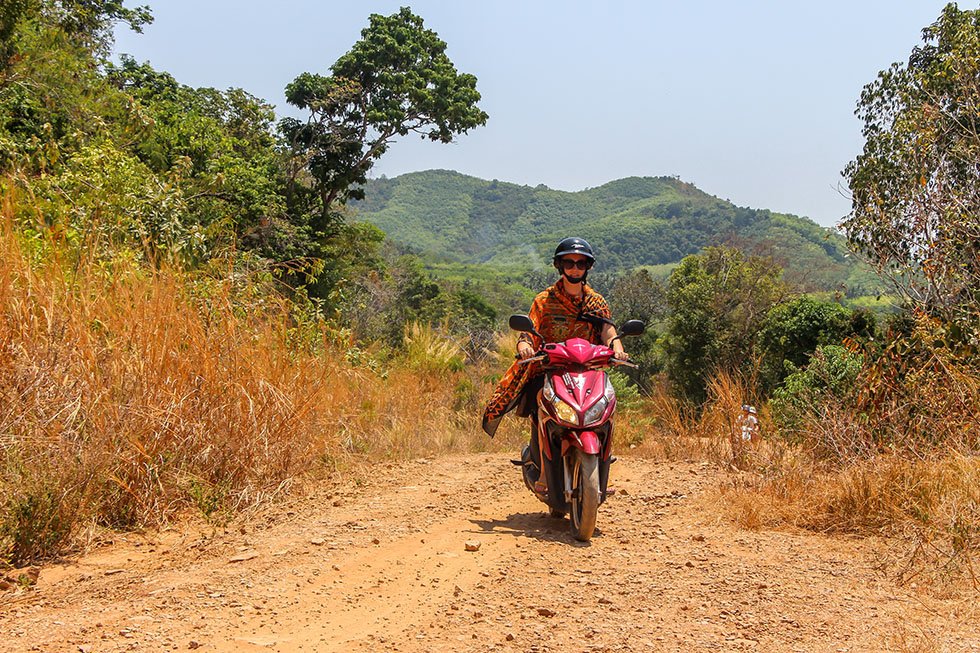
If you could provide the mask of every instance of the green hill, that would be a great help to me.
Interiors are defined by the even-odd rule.
[[[574,193],[481,179],[446,170],[432,170],[371,180],[365,188],[365,200],[352,204],[356,218],[378,225],[391,240],[430,259],[511,269],[538,269],[549,264],[555,242],[569,235],[582,235],[595,246],[603,270],[615,272],[636,267],[670,264],[709,245],[733,244],[751,253],[770,255],[783,264],[791,278],[810,290],[846,289],[850,296],[877,293],[878,279],[850,257],[844,239],[834,231],[797,216],[735,206],[674,177],[630,177]]]

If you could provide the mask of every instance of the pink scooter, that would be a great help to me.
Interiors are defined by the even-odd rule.
[[[615,391],[604,369],[612,365],[636,366],[629,362],[616,359],[612,348],[592,344],[585,339],[573,338],[561,343],[545,343],[538,353],[520,362],[542,361],[544,375],[543,386],[537,396],[537,441],[523,448],[521,460],[512,462],[522,466],[525,484],[534,492],[534,482],[539,478],[537,447],[544,452],[544,465],[549,491],[545,493],[535,492],[535,496],[549,506],[552,516],[563,517],[568,512],[572,534],[577,540],[591,540],[596,524],[598,507],[606,498],[610,464],[615,460],[612,456],[613,417],[616,405]],[[511,329],[531,333],[541,338],[527,315],[512,315],[509,321]],[[643,334],[645,326],[640,320],[629,320],[618,331],[622,336]]]

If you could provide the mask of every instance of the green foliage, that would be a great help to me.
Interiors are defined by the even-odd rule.
[[[51,233],[77,257],[89,257],[110,261],[126,249],[140,253],[148,262],[157,263],[164,259],[175,263],[197,259],[203,252],[205,234],[188,220],[188,211],[183,195],[175,186],[179,172],[162,178],[157,176],[137,159],[105,143],[82,146],[55,174],[36,179],[29,188],[36,201],[29,211],[21,215],[21,224],[25,234],[43,240],[44,233]]]
[[[431,326],[413,322],[404,326],[403,346],[405,361],[410,368],[421,372],[438,374],[461,370],[465,361],[465,353],[463,345],[451,336]]]
[[[529,285],[526,280],[527,271],[519,269],[501,269],[485,265],[465,264],[433,260],[430,258],[425,260],[425,270],[444,287],[455,289],[464,308],[471,308],[483,319],[489,318],[491,310],[494,314],[489,327],[502,327],[503,318],[513,313],[526,312],[530,304],[540,287]],[[466,299],[467,296],[476,296],[486,307],[477,309],[476,304]]]
[[[842,223],[848,238],[879,272],[888,277],[905,300],[931,314],[975,329],[980,312],[980,223],[980,133],[980,10],[961,11],[951,2],[935,23],[923,30],[923,45],[915,48],[905,64],[894,64],[863,89],[856,113],[864,123],[865,150],[844,170],[853,198],[852,212]]]
[[[0,73],[4,72],[9,65],[10,60],[17,50],[16,36],[21,21],[27,16],[30,5],[30,0],[9,0],[0,5]]]
[[[363,198],[362,185],[375,160],[384,154],[395,137],[416,133],[433,141],[449,143],[455,135],[484,124],[488,116],[475,105],[480,99],[474,75],[458,73],[445,52],[447,46],[434,31],[424,28],[422,19],[403,7],[398,13],[388,16],[373,14],[359,41],[331,67],[332,76],[303,73],[286,86],[286,99],[291,105],[310,111],[310,118],[305,122],[290,118],[281,120],[280,129],[300,165],[308,171],[321,204],[322,215],[327,218],[335,202],[344,203],[350,198]]]
[[[755,337],[771,307],[782,298],[786,290],[781,278],[781,269],[769,259],[761,257],[746,257],[738,249],[710,247],[703,254],[685,257],[671,275],[666,299],[671,310],[661,342],[667,375],[681,395],[697,403],[705,402],[707,378],[715,371],[739,371],[752,376],[756,363]]]
[[[123,7],[123,0],[5,0],[0,7],[0,79],[10,66],[13,59],[30,51],[30,35],[55,31],[73,43],[84,48],[104,61],[113,41],[112,29],[120,22],[127,24],[134,31],[141,32],[143,26],[152,22],[152,16],[146,5],[131,9]]]
[[[819,417],[819,412],[828,401],[843,400],[855,389],[858,376],[862,368],[863,357],[837,345],[818,346],[806,367],[802,369],[788,363],[790,372],[783,385],[775,391],[770,405],[778,428],[789,438],[803,426],[808,418]]]
[[[51,556],[62,550],[78,527],[80,507],[86,491],[87,480],[77,477],[76,460],[46,460],[36,455],[29,461],[18,458],[16,446],[9,445],[0,459],[0,467],[6,477],[0,478],[0,484],[10,490],[0,501],[0,562],[18,566],[37,559]]]
[[[852,313],[838,304],[820,301],[804,295],[776,305],[768,312],[758,335],[758,342],[763,358],[762,378],[766,387],[771,390],[786,376],[788,369],[806,366],[812,354],[821,345],[840,345],[844,337],[851,334]]]
[[[550,255],[556,242],[570,233],[584,234],[598,251],[599,261],[596,270],[617,274],[639,266],[668,266],[708,246],[728,243],[748,252],[770,256],[787,269],[787,280],[803,290],[831,290],[850,295],[880,293],[879,285],[868,268],[849,256],[843,237],[804,218],[736,207],[673,177],[621,179],[596,188],[574,193],[483,180],[442,169],[371,180],[366,184],[364,201],[352,203],[360,218],[378,225],[392,240],[428,257],[471,264],[486,263],[499,270],[550,270]]]
[[[227,521],[228,513],[228,503],[231,493],[230,486],[221,483],[213,484],[201,479],[192,478],[187,482],[186,491],[194,505],[209,523],[221,524]]]
[[[128,123],[129,118],[125,106],[125,98],[111,88],[99,71],[100,61],[90,49],[75,42],[61,29],[39,21],[20,23],[14,36],[18,53],[10,60],[6,74],[0,74],[0,165],[5,169],[15,168],[30,174],[43,173],[57,166],[61,160],[89,138],[105,139],[114,124]]]
[[[327,297],[335,307],[344,302],[348,292],[348,285],[366,277],[375,278],[383,269],[385,265],[381,257],[381,247],[384,240],[384,233],[368,223],[339,223],[334,230],[334,236],[325,242],[320,249],[324,268],[316,275],[316,279],[311,285],[312,294],[317,297]]]
[[[648,326],[659,322],[665,318],[667,312],[666,285],[661,281],[655,279],[646,269],[639,269],[621,275],[617,277],[610,291],[610,307],[614,316],[621,322],[631,318],[643,321]]]
[[[624,273],[615,278],[610,288],[605,292],[614,318],[619,325],[630,319],[642,320],[646,326],[646,330],[642,336],[624,338],[623,343],[630,356],[630,361],[638,365],[638,369],[625,369],[622,373],[645,388],[648,381],[661,367],[662,363],[659,359],[656,349],[657,333],[662,328],[668,312],[665,282],[652,276],[648,270],[642,268]]]
[[[358,341],[381,343],[393,351],[403,346],[405,326],[417,323],[426,329],[438,324],[440,332],[461,342],[466,354],[471,357],[481,355],[494,340],[497,326],[498,310],[486,300],[480,290],[480,283],[472,280],[450,280],[437,278],[427,271],[421,260],[411,255],[399,255],[389,247],[378,250],[375,268],[349,275],[339,283],[333,298],[337,322],[346,325]],[[372,225],[360,224],[361,228],[379,233]]]
[[[238,243],[278,260],[310,247],[282,248],[264,246],[274,239],[262,236],[283,219],[280,164],[271,129],[273,117],[271,108],[240,90],[193,89],[179,84],[170,76],[125,58],[119,67],[104,62],[90,31],[109,28],[117,20],[140,22],[141,10],[125,10],[118,1],[29,5],[40,13],[17,24],[19,55],[12,63],[7,80],[0,76],[0,168],[15,179],[25,201],[13,207],[22,226],[43,241],[48,234],[58,242],[66,242],[80,255],[107,259],[136,257],[155,265],[164,261],[192,267]],[[271,243],[278,246],[286,239],[281,237]]]
[[[163,174],[178,168],[182,169],[179,187],[188,204],[189,220],[208,230],[216,246],[224,236],[273,260],[292,260],[309,254],[312,247],[302,225],[292,224],[286,215],[285,200],[281,191],[284,178],[272,131],[274,116],[272,107],[238,88],[222,92],[210,88],[196,89],[179,84],[169,75],[123,56],[121,66],[108,66],[108,78],[114,86],[132,96],[145,123],[131,149],[154,173]]]
[[[618,410],[628,410],[636,408],[640,406],[643,398],[637,385],[631,382],[629,378],[619,370],[610,370],[609,377],[616,394],[617,406]]]
[[[214,258],[251,268],[253,259],[235,253],[245,250],[276,265],[265,267],[294,289],[297,299],[321,299],[329,312],[344,300],[344,282],[384,271],[378,250],[384,235],[371,225],[347,222],[338,213],[324,221],[304,184],[298,182],[294,159],[284,158],[273,130],[275,116],[271,106],[239,89],[192,88],[179,83],[170,75],[125,57],[117,66],[104,61],[101,49],[114,22],[125,21],[138,28],[148,16],[114,2],[49,3],[29,0],[2,8],[0,26],[16,50],[5,75],[0,75],[0,166],[6,186],[19,195],[11,207],[18,224],[38,249],[68,245],[77,259],[95,257],[111,268],[115,261],[176,264],[187,269],[203,268]],[[487,310],[469,296],[463,298],[474,314]],[[460,124],[442,115],[442,126]],[[393,335],[400,334],[401,321],[393,327]],[[380,97],[383,87],[375,84],[373,91]]]

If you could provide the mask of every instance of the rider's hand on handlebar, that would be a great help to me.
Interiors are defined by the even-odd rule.
[[[629,361],[629,354],[625,351],[621,350],[614,352],[614,358],[621,361]]]
[[[517,354],[519,359],[523,360],[528,358],[534,355],[534,349],[528,342],[522,341],[517,344]]]

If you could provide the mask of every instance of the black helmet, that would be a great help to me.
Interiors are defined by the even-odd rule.
[[[560,241],[555,251],[553,260],[557,263],[558,258],[567,255],[576,254],[581,255],[594,262],[595,258],[592,248],[586,240],[576,237],[569,237]]]

